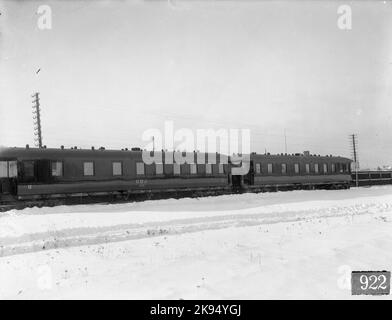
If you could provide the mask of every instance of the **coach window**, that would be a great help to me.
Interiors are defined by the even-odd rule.
[[[319,173],[319,165],[316,163],[314,166],[315,173]]]
[[[197,174],[197,164],[190,164],[190,170],[191,174]]]
[[[286,174],[287,170],[287,166],[284,162],[281,166],[281,168],[282,174]]]
[[[212,174],[212,165],[210,164],[206,164],[206,174]]]
[[[145,169],[144,164],[143,162],[139,162],[137,163],[136,164],[136,174],[139,175],[144,175],[145,173]]]
[[[256,173],[260,174],[261,172],[261,167],[260,163],[256,163]]]
[[[56,177],[60,177],[63,176],[63,165],[62,161],[52,161],[51,164],[51,170],[52,176]]]
[[[9,161],[8,164],[8,175],[10,178],[17,177],[18,174],[17,169],[17,161]]]
[[[294,164],[295,173],[298,174],[299,172],[299,164],[297,163]]]
[[[306,168],[306,173],[309,174],[310,172],[310,164],[308,163],[307,162],[305,166]]]
[[[273,167],[272,163],[268,163],[267,168],[268,166],[268,172],[269,174],[273,172]]]
[[[93,176],[94,174],[94,162],[84,162],[84,176]]]
[[[223,164],[219,164],[218,168],[219,172],[219,174],[224,174],[224,165]]]
[[[12,178],[17,177],[17,162],[15,161],[0,161],[0,178],[8,178],[6,177]]]
[[[333,164],[335,163],[331,164],[331,172],[335,172],[336,168],[335,170],[335,164]]]
[[[4,178],[8,177],[8,165],[7,161],[0,161],[0,178]]]
[[[175,163],[174,165],[173,163],[173,171],[174,175],[180,175],[181,171],[181,169],[180,164]]]
[[[323,164],[323,171],[324,173],[328,173],[328,169],[327,164]]]
[[[116,162],[112,162],[112,172],[113,176],[122,176],[122,162],[118,161]]]
[[[161,163],[156,163],[156,174],[158,175],[162,175],[163,173],[163,164]]]

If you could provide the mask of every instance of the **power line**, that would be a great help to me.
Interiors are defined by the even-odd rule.
[[[286,133],[286,129],[284,129],[284,133],[285,147],[285,152],[287,155],[287,140]]]

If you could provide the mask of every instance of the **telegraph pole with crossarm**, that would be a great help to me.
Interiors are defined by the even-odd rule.
[[[40,107],[39,96],[39,92],[36,92],[32,97],[36,99],[33,102],[34,105],[32,106],[33,110],[34,129],[34,133],[35,137],[34,139],[36,144],[39,148],[42,148],[42,131],[41,126]]]
[[[359,167],[358,154],[358,142],[357,135],[355,134],[351,134],[350,137],[350,141],[352,150],[352,155],[354,163],[355,177],[356,182],[356,186],[357,188],[359,184],[358,181],[358,171]]]

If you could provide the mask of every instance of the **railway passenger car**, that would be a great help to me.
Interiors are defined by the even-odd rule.
[[[85,196],[112,194],[119,194],[127,196],[133,194],[165,192],[229,190],[229,185],[227,180],[228,164],[221,164],[221,156],[216,154],[216,164],[184,164],[180,165],[166,162],[147,165],[143,162],[141,150],[112,150],[96,149],[88,150],[84,149],[8,148],[0,151],[0,165],[3,173],[1,181],[2,193],[14,194],[20,199],[26,199],[44,197],[59,197],[74,194]],[[163,152],[163,160],[173,156],[172,152]],[[193,153],[196,162],[196,156],[207,158],[208,154],[199,154]]]
[[[167,160],[173,156],[173,152],[162,152],[162,163],[144,164],[141,149],[106,150],[102,148],[97,149],[33,148],[0,148],[0,202],[4,202],[43,199],[96,198],[100,196],[108,196],[127,199],[139,196],[147,198],[153,195],[171,194],[180,197],[186,195],[211,195],[235,192],[250,191],[254,192],[305,188],[348,188],[351,182],[350,167],[351,160],[341,157],[309,155],[309,153],[289,155],[251,154],[248,173],[244,175],[232,175],[232,158],[218,154],[193,153],[194,164],[185,163],[180,165]],[[216,157],[216,163],[209,163],[209,156]],[[205,158],[205,164],[200,164],[200,158]]]
[[[278,155],[264,154],[263,155],[254,153],[250,155],[250,168],[249,172],[244,178],[245,183],[247,184],[249,189],[261,190],[288,189],[304,189],[324,188],[328,189],[349,188],[351,179],[350,166],[352,160],[342,157],[312,155],[308,152],[293,154],[282,154]]]
[[[381,171],[383,170],[377,171],[365,171],[361,170],[360,172],[359,170],[357,175],[355,172],[352,172],[352,178],[353,180],[352,185],[356,185],[356,180],[358,177],[358,186],[364,186],[379,185],[392,184],[392,171]]]

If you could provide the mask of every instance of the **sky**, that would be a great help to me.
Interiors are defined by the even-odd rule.
[[[251,129],[251,150],[258,152],[285,153],[285,132],[288,153],[295,153],[307,150],[314,154],[351,156],[349,134],[358,134],[359,161],[362,168],[392,165],[392,1],[186,1],[182,0],[94,1],[0,1],[0,145],[21,146],[34,143],[31,94],[40,91],[43,143],[49,147],[66,146],[120,148],[146,145],[141,136],[144,131],[153,128],[163,130],[165,121],[173,121],[175,129]],[[338,28],[338,6],[348,3],[352,10],[352,27],[349,31]],[[40,5],[48,5],[52,12],[52,29],[41,30],[37,23],[41,15],[38,11]]]

